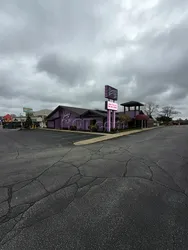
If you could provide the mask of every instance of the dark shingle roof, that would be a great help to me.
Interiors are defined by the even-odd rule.
[[[145,105],[141,103],[136,101],[132,101],[128,102],[120,104],[121,106],[130,107],[139,106],[143,106]]]
[[[92,113],[96,115],[96,116],[105,117],[107,116],[107,112],[102,110],[86,110],[85,112],[80,115],[82,116],[87,115],[87,113],[91,112]]]
[[[76,113],[79,116],[84,115],[88,112],[92,112],[93,113],[97,115],[95,116],[106,117],[107,117],[107,112],[106,110],[102,110],[94,109],[96,110],[91,109],[87,109],[75,107],[73,107],[60,105],[50,113],[47,117],[48,120],[58,109],[62,109],[65,108],[72,112]],[[119,114],[117,111],[117,114],[116,112],[118,118]]]
[[[76,114],[80,115],[87,111],[89,109],[80,108],[76,107],[62,106],[58,106],[62,108],[62,109],[65,108],[71,111],[72,112],[76,113]]]
[[[47,117],[48,120],[57,110],[65,108],[72,112],[76,113],[76,114],[80,115],[85,112],[87,111],[87,109],[74,107],[66,106],[59,105],[59,106],[54,109]]]

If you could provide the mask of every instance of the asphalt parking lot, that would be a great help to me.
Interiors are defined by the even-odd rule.
[[[7,250],[55,250],[85,249],[98,250],[147,250],[188,249],[188,146],[188,127],[184,126],[162,128],[85,146],[73,146],[71,135],[68,143],[63,143],[64,133],[43,131],[33,131],[29,132],[17,131],[0,131],[0,250]]]
[[[13,150],[14,151],[16,144],[21,150],[21,148],[25,149],[28,148],[34,150],[34,149],[59,147],[72,146],[74,142],[93,138],[102,136],[100,135],[91,134],[83,133],[65,132],[61,131],[61,132],[56,131],[42,130],[29,130],[31,131],[25,130],[0,130],[1,134],[1,142],[0,149],[2,150],[3,145],[6,148],[5,151],[9,151]]]

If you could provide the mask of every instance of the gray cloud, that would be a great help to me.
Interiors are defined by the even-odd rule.
[[[37,65],[37,70],[43,72],[45,72],[51,76],[55,77],[56,78],[61,82],[69,85],[70,86],[77,84],[84,84],[85,81],[89,80],[90,75],[92,70],[92,65],[87,62],[83,59],[77,60],[72,59],[65,56],[60,57],[59,55],[52,53],[54,54],[49,54],[42,56]]]
[[[37,1],[13,0],[0,0],[0,56],[1,60],[0,71],[0,112],[17,112],[21,112],[23,106],[31,106],[35,109],[54,107],[59,104],[94,107],[103,108],[104,96],[103,92],[105,83],[119,88],[119,103],[136,99],[143,102],[153,100],[163,105],[170,104],[181,108],[184,116],[188,115],[186,108],[188,100],[187,94],[188,90],[188,48],[187,41],[188,15],[185,11],[188,7],[188,1],[165,0],[153,1],[147,0],[143,3],[138,0],[132,0],[129,4],[125,0],[124,4],[117,4],[115,0],[104,1],[100,0],[86,0],[74,1],[58,0],[53,2],[48,0]],[[7,102],[7,98],[12,101]]]
[[[188,86],[187,82],[188,76],[188,48],[185,37],[186,31],[188,27],[188,17],[180,24],[174,25],[170,30],[166,30],[160,33],[151,31],[141,35],[141,38],[137,40],[138,49],[127,57],[124,57],[116,67],[113,67],[112,75],[116,75],[119,77],[125,77],[129,76],[129,80],[133,75],[137,85],[137,90],[134,95],[136,97],[140,99],[148,99],[152,96],[160,95],[169,90],[169,92],[166,96],[164,101],[183,100],[188,96]]]

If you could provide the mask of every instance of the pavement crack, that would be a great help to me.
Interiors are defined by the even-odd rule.
[[[153,176],[154,176],[153,172],[151,168],[147,163],[146,165],[145,159],[142,159],[142,163],[147,167],[148,167],[149,170],[151,174],[150,180],[153,181]]]
[[[84,163],[78,166],[77,166],[74,164],[69,162],[61,161],[64,163],[70,164],[70,165],[78,170],[78,173],[74,175],[75,177],[75,175],[79,174],[81,177],[82,175],[79,168],[83,165],[87,163],[89,161],[90,161],[90,159]],[[72,178],[74,176],[71,177],[69,178]]]
[[[17,190],[14,192],[16,192],[29,185],[33,182],[36,181],[38,181],[39,176],[40,177],[46,172],[58,163],[62,161],[63,159],[73,148],[72,148],[66,152],[63,157],[62,157],[57,161],[52,164],[52,165],[47,168],[37,176],[33,178],[18,182],[13,185],[19,184],[26,181],[30,181],[30,182],[26,184]]]
[[[1,244],[2,246],[6,244],[6,243],[10,241],[9,237],[8,239],[4,241],[5,237],[8,236],[12,231],[13,233],[13,231],[21,220],[22,220],[23,216],[23,213],[22,216],[18,219],[20,220],[13,220],[16,222],[12,228],[5,234],[1,240]],[[15,234],[12,238],[11,236],[11,240],[17,236],[19,234]]]
[[[131,157],[126,163],[125,165],[125,169],[123,174],[122,177],[126,177],[127,172],[127,168],[129,163],[132,159]]]
[[[9,186],[8,189],[8,199],[6,200],[8,204],[8,211],[6,215],[4,215],[1,222],[4,222],[7,218],[11,212],[11,208],[12,210],[11,206],[12,194],[12,186]]]
[[[153,181],[149,178],[148,178],[141,176],[125,176],[125,178],[134,178],[142,180],[146,180],[151,182]]]
[[[33,179],[29,179],[31,180],[26,180],[26,181],[30,181],[24,185],[23,186],[19,188],[14,191],[13,192],[13,193],[18,191],[29,185],[33,182]],[[25,182],[25,179],[24,181],[19,182],[14,184],[13,186],[14,186],[23,182]]]
[[[46,193],[50,194],[50,193],[46,188],[44,184],[38,179],[36,181],[41,184],[44,189],[46,192]]]
[[[188,198],[188,195],[184,192],[186,191],[182,190],[182,188],[177,184],[172,176],[157,163],[159,162],[152,162],[157,165],[156,166],[170,178],[175,185],[176,186],[180,189],[180,192],[184,193]]]
[[[170,187],[158,181],[154,180],[153,182],[157,184],[166,188],[167,189],[175,192],[183,195],[187,198],[188,198],[187,194],[186,193],[181,191],[182,190],[177,190]],[[186,204],[185,204],[187,208],[188,208],[188,205]]]
[[[17,155],[15,158],[16,159],[18,159],[20,154],[18,147],[17,149],[16,147]]]
[[[4,245],[8,242],[9,242],[19,235],[24,229],[27,229],[50,218],[57,215],[57,214],[62,213],[74,202],[75,198],[76,200],[76,195],[78,191],[78,187],[75,192],[72,199],[67,205],[64,209],[63,212],[61,211],[62,212],[57,212],[42,219],[37,221],[36,223],[29,225],[16,228],[20,231],[19,232],[15,234],[15,235],[10,238],[12,239],[8,238],[5,242],[2,243],[3,239],[9,234],[13,231],[18,224],[24,217],[25,213],[36,203],[41,200],[39,200],[34,203],[25,211],[23,213],[21,217],[14,226],[3,238],[1,241],[2,245]],[[54,193],[58,191],[58,190],[54,192]],[[47,194],[46,198],[48,196]],[[51,195],[50,193],[49,195]],[[44,196],[43,198],[45,198]]]
[[[176,152],[174,152],[177,156],[181,158],[185,163],[188,163],[188,159],[187,159],[183,156],[180,154]]]
[[[11,204],[10,206],[11,203],[12,195],[12,187],[11,185],[8,189],[8,200],[9,208],[11,208]]]

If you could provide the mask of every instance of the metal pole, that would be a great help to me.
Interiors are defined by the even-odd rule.
[[[110,132],[111,130],[111,110],[108,109],[107,112],[107,131]]]
[[[115,126],[116,118],[115,119],[116,114],[114,110],[112,112],[112,126],[114,130]]]

